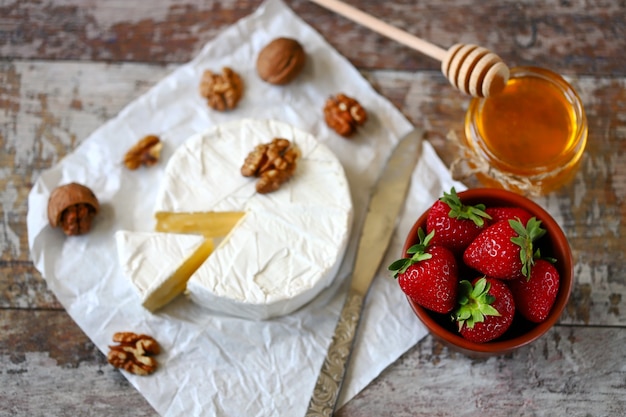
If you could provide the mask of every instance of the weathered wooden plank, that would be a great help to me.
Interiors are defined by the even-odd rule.
[[[44,291],[44,284],[36,271],[30,266],[25,223],[27,195],[34,179],[44,169],[54,164],[94,130],[171,71],[172,67],[137,64],[114,64],[67,62],[15,61],[0,64],[0,79],[9,81],[0,96],[0,125],[4,151],[0,157],[4,168],[0,173],[0,211],[5,219],[0,236],[0,306],[45,308],[58,307],[52,295]],[[571,242],[577,262],[577,284],[567,313],[562,322],[626,326],[625,310],[626,264],[622,248],[626,246],[626,206],[622,204],[626,191],[626,108],[626,79],[580,77],[572,80],[586,103],[590,127],[590,138],[586,159],[575,182],[538,201],[557,217]],[[365,74],[371,82],[415,123],[425,126],[428,138],[448,163],[453,159],[453,148],[446,139],[451,130],[462,135],[462,122],[468,99],[456,92],[438,72],[412,73],[378,71]]]
[[[437,0],[380,2],[376,0],[351,0],[347,2],[392,24],[446,48],[458,42],[478,43],[498,53],[511,65],[537,64],[570,74],[626,74],[626,66],[621,54],[626,44],[625,1],[586,2],[540,1],[535,0],[487,2],[479,0],[461,0],[442,2]],[[200,47],[226,27],[252,12],[261,4],[261,0],[225,0],[188,4],[175,0],[156,0],[136,3],[119,1],[93,2],[70,0],[52,3],[43,8],[37,2],[8,0],[0,4],[0,57],[21,59],[30,58],[41,59],[161,62],[183,62],[189,60]],[[304,0],[287,0],[287,4],[328,39],[330,43],[360,68],[414,70],[439,68],[437,62]]]
[[[626,398],[623,394],[626,383],[624,364],[626,360],[626,329],[566,327],[558,326],[537,341],[508,356],[474,360],[456,354],[427,337],[385,371],[369,386],[338,412],[337,417],[392,416],[396,417],[443,416],[481,417],[486,415],[505,416],[584,416],[605,417],[626,415]]]
[[[622,395],[626,382],[626,350],[622,348],[626,342],[626,329],[558,326],[533,344],[507,356],[476,360],[453,352],[427,337],[387,369],[369,386],[339,411],[338,416],[349,417],[481,415],[552,416],[557,408],[562,415],[620,416],[626,414],[626,398]],[[0,310],[0,403],[0,414],[18,417],[47,416],[111,416],[124,415],[151,416],[156,414],[139,393],[125,381],[122,375],[107,364],[104,357],[64,312],[15,310]]]
[[[49,65],[43,62],[1,62],[0,67],[0,142],[2,146],[0,157],[0,214],[4,220],[0,224],[0,308],[61,308],[53,294],[47,290],[45,283],[30,261],[26,228],[27,198],[33,183],[41,171],[55,164],[65,155],[70,152],[95,129],[118,113],[126,104],[146,91],[170,71],[171,67],[156,65],[130,64],[114,65],[102,64],[94,67],[77,62]]]
[[[156,412],[125,378],[122,374],[108,364],[105,358],[74,323],[64,311],[0,310],[0,387],[0,416],[31,417],[57,416],[62,417],[89,416],[155,416]]]

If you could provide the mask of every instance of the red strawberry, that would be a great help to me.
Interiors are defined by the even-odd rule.
[[[392,263],[389,267],[389,271],[394,271],[394,275],[398,280],[399,285],[403,292],[416,303],[430,310],[441,313],[450,313],[456,304],[456,300],[458,280],[457,264],[452,252],[442,246],[431,246],[430,243],[434,233],[424,236],[423,229],[418,229],[418,235],[420,242],[408,249],[409,258],[403,258]]]
[[[524,317],[533,322],[539,323],[545,320],[550,312],[555,301],[558,292],[560,281],[559,273],[552,263],[542,259],[537,259],[533,267],[529,278],[524,277],[514,280],[508,282],[511,290],[518,310]]]
[[[485,209],[485,211],[491,218],[493,223],[503,220],[513,220],[517,219],[521,221],[525,226],[532,215],[532,214],[526,210],[519,207],[510,207],[490,207]]]
[[[427,218],[427,233],[436,232],[431,244],[435,245],[441,245],[446,247],[456,253],[461,253],[480,232],[485,224],[485,219],[490,219],[489,215],[485,213],[485,206],[481,204],[473,206],[463,204],[459,198],[454,188],[452,188],[449,194],[444,192],[444,196],[435,202],[430,209]]]
[[[476,237],[463,253],[463,259],[466,265],[490,277],[501,279],[514,279],[524,276],[528,277],[534,261],[533,242],[545,234],[546,230],[540,227],[542,222],[533,217],[527,223],[526,228],[517,220],[502,220],[486,228]]]
[[[459,292],[459,306],[452,316],[457,321],[460,334],[465,338],[473,342],[482,343],[496,339],[505,333],[512,323],[515,313],[515,303],[511,291],[503,282],[492,278],[485,277],[476,279],[471,283],[466,280],[461,281]]]

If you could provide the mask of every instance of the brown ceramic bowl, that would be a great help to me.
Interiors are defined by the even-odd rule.
[[[542,227],[546,229],[547,233],[535,243],[541,251],[542,256],[548,256],[557,259],[555,265],[560,275],[560,286],[555,303],[547,319],[541,323],[533,323],[516,314],[512,325],[504,335],[493,341],[485,343],[475,343],[463,338],[456,330],[456,326],[452,321],[449,314],[439,314],[426,309],[418,305],[408,298],[409,303],[415,313],[434,337],[448,346],[469,356],[479,357],[505,354],[533,342],[549,330],[559,319],[568,301],[573,282],[573,261],[570,247],[564,233],[554,219],[541,207],[529,199],[518,194],[500,189],[480,188],[457,193],[464,204],[475,204],[482,203],[488,206],[516,206],[526,209],[542,222]],[[409,248],[419,241],[417,237],[419,227],[426,231],[426,220],[428,212],[426,211],[417,220],[408,234],[403,249],[404,257]],[[478,276],[465,277],[470,280]]]

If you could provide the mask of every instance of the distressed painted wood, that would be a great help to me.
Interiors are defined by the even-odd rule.
[[[338,417],[378,416],[382,417],[457,416],[477,417],[489,415],[498,416],[621,416],[626,414],[626,400],[623,395],[625,383],[624,376],[620,371],[626,359],[626,350],[622,345],[626,330],[622,328],[605,328],[601,329],[562,327],[558,325],[533,345],[521,349],[506,357],[472,360],[449,351],[428,337],[419,343],[337,413]],[[599,345],[605,353],[599,354]]]
[[[496,52],[512,65],[538,63],[564,73],[614,74],[624,70],[622,42],[626,34],[624,21],[625,1],[502,0],[497,2],[486,2],[479,0],[459,0],[443,2],[436,0],[411,1],[347,0],[347,2],[392,24],[446,48],[458,42],[477,43]],[[183,62],[189,60],[200,47],[225,27],[254,11],[262,0],[229,0],[194,2],[177,0],[127,1],[99,1],[68,0],[44,5],[36,1],[4,0],[0,5],[2,24],[0,32],[0,55],[9,58],[159,62]],[[439,68],[437,63],[305,0],[285,0],[299,15],[328,38],[330,43],[359,67],[369,68],[414,70]]]
[[[34,417],[53,416],[65,417],[86,416],[156,416],[155,411],[118,371],[108,365],[106,359],[63,310],[18,310],[2,309],[0,313],[0,392],[0,416],[30,416]]]
[[[565,415],[605,417],[626,415],[626,399],[623,395],[625,382],[623,365],[626,361],[626,329],[610,327],[600,328],[557,326],[537,342],[509,356],[477,360],[468,358],[450,351],[428,336],[388,368],[364,390],[338,412],[339,417],[388,416],[400,417],[464,415],[469,417],[488,415],[543,416]],[[121,374],[107,365],[104,357],[63,311],[40,311],[0,310],[0,387],[0,416],[155,416],[154,411]]]
[[[392,365],[337,414],[344,417],[373,416],[519,415],[524,416],[571,415],[626,416],[626,359],[626,204],[626,28],[626,2],[538,1],[397,1],[349,0],[350,4],[445,47],[457,42],[476,42],[497,52],[512,65],[535,63],[566,74],[583,98],[589,122],[589,146],[583,164],[574,182],[538,201],[556,217],[571,242],[576,260],[576,282],[571,301],[558,326],[538,342],[509,356],[476,361],[452,352],[427,337]],[[26,221],[28,191],[40,172],[56,163],[88,135],[177,66],[186,61],[221,30],[252,12],[262,1],[244,0],[189,2],[182,0],[45,2],[0,0],[0,215],[0,402],[0,416],[82,416],[155,415],[150,406],[105,359],[65,312],[29,260]],[[449,133],[460,133],[468,100],[449,87],[434,62],[304,0],[291,0],[285,2],[320,32],[414,123],[421,125],[444,161],[451,162],[455,156]]]

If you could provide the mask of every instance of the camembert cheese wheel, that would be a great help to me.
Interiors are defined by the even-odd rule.
[[[219,239],[216,248],[191,277],[187,284],[188,294],[195,303],[221,313],[253,319],[265,319],[290,313],[310,301],[333,281],[344,255],[351,229],[353,213],[349,185],[342,166],[332,151],[307,132],[278,121],[245,119],[220,125],[186,140],[169,159],[156,203],[157,230],[172,233],[188,233]],[[275,192],[260,194],[255,191],[255,178],[241,176],[240,169],[246,157],[257,145],[270,142],[277,137],[288,139],[299,148],[300,156],[295,174]]]

